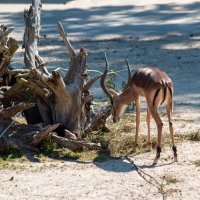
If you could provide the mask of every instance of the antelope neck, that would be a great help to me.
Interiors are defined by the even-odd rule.
[[[135,100],[133,92],[130,87],[128,88],[122,92],[119,96],[119,98],[122,104],[126,105],[131,103]]]

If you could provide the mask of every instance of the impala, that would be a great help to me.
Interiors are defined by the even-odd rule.
[[[177,149],[175,145],[174,136],[173,126],[172,122],[173,100],[173,84],[171,80],[166,73],[157,68],[153,68],[149,67],[139,68],[131,75],[130,68],[128,62],[127,63],[129,75],[129,80],[127,85],[123,92],[119,94],[115,90],[105,87],[105,80],[108,70],[108,63],[107,58],[105,53],[106,68],[101,78],[101,86],[106,95],[108,96],[111,102],[112,107],[113,121],[115,123],[119,121],[121,116],[124,112],[127,105],[135,101],[136,109],[136,132],[134,146],[134,152],[138,144],[138,136],[140,120],[140,97],[145,97],[147,104],[147,114],[146,118],[148,130],[148,149],[151,150],[150,124],[150,116],[152,116],[155,121],[157,126],[158,136],[156,157],[155,158],[153,164],[157,164],[160,157],[161,150],[161,146],[162,130],[163,124],[161,119],[158,113],[158,107],[163,103],[166,107],[167,115],[169,123],[169,129],[171,137],[172,143],[172,148],[174,156],[174,161],[177,161]]]

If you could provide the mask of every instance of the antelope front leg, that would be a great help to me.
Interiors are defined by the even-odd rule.
[[[139,132],[140,118],[140,101],[139,97],[135,100],[136,108],[136,132],[134,145],[133,150],[133,152],[136,152],[137,151],[138,143],[138,136]]]
[[[147,109],[147,114],[146,119],[148,131],[148,139],[147,137],[148,140],[147,149],[145,150],[150,151],[152,150],[151,142],[150,129],[150,112],[148,107]]]

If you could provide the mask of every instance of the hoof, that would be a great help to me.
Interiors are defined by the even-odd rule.
[[[158,162],[158,158],[155,158],[153,164],[154,165],[156,165]]]
[[[177,157],[174,157],[174,162],[178,162],[178,161]]]
[[[146,148],[146,152],[151,152],[152,151],[152,147],[151,144],[148,144]]]

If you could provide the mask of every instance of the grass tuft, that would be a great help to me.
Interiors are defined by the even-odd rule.
[[[21,158],[23,155],[21,152],[16,149],[14,149],[10,150],[6,151],[8,152],[2,153],[0,155],[1,160],[8,161],[10,161]]]
[[[193,162],[196,167],[200,167],[200,160],[197,160]]]
[[[196,131],[198,132],[191,133],[187,135],[187,139],[191,141],[200,141],[200,130]]]
[[[8,169],[8,168],[13,170],[20,169],[24,169],[24,165],[22,163],[26,161],[27,161],[27,160],[23,154],[19,151],[16,149],[12,149],[14,150],[8,150],[7,152],[3,153],[0,154],[0,169],[6,169],[4,168]],[[16,161],[18,162],[15,162]],[[21,164],[18,164],[19,163]]]
[[[197,142],[195,141],[200,141],[200,130],[197,130],[199,131],[189,133],[187,134],[176,134],[176,137],[181,140],[186,140],[193,141]]]
[[[42,153],[46,155],[54,155],[52,154],[56,153],[57,149],[57,145],[51,138],[47,140],[43,143],[43,144],[41,148]]]
[[[130,152],[133,148],[134,141],[132,136],[130,135],[120,135],[118,136],[117,136],[112,139],[111,140],[109,144],[109,149],[110,155],[115,157],[122,156],[123,156]]]
[[[181,180],[177,178],[172,176],[172,175],[167,174],[163,177],[166,184],[166,185],[175,184],[179,182],[181,182]]]

